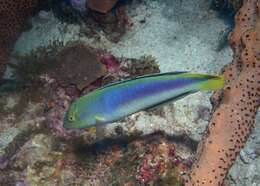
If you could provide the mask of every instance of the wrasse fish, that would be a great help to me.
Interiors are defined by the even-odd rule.
[[[64,127],[73,129],[86,128],[102,124],[110,123],[118,120],[133,113],[179,99],[189,94],[202,90],[214,90],[221,89],[224,84],[224,76],[217,76],[202,74],[196,74],[185,72],[170,72],[168,73],[160,73],[141,76],[132,79],[128,79],[106,85],[106,86],[99,88],[75,100],[70,106],[65,116],[64,123]]]

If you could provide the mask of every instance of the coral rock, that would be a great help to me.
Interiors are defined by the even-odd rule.
[[[43,134],[39,134],[35,136],[34,137],[34,138],[25,143],[25,145],[21,148],[20,152],[16,155],[16,161],[13,166],[18,167],[24,168],[29,165],[29,166],[33,166],[36,162],[41,161],[41,162],[46,161],[50,161],[53,159],[49,157],[51,153],[52,143],[53,145],[53,139]]]
[[[96,11],[103,13],[106,13],[112,9],[115,4],[116,4],[118,0],[97,0],[99,1],[95,0],[88,0],[87,3],[89,8]]]
[[[260,0],[245,0],[243,6],[237,13],[235,19],[236,25],[230,36],[229,41],[234,53],[234,58],[232,63],[225,68],[224,74],[226,78],[226,85],[223,92],[223,98],[218,97],[219,104],[214,113],[209,124],[207,132],[199,146],[197,154],[197,159],[193,165],[190,175],[190,179],[188,180],[186,185],[222,185],[225,177],[229,169],[235,160],[237,155],[245,143],[253,127],[254,127],[255,117],[260,104],[260,46]]]

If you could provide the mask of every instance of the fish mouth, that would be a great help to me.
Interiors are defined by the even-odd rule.
[[[63,127],[66,129],[74,129],[75,127],[72,123],[65,121],[63,123]]]
[[[63,128],[68,129],[73,129],[77,128],[77,125],[73,122],[68,121],[68,119],[67,112],[66,114],[63,121]]]
[[[75,128],[70,125],[68,125],[64,124],[63,127],[63,128],[68,129],[73,129]]]
[[[83,129],[91,127],[84,122],[70,122],[66,120],[66,119],[65,117],[63,124],[63,128],[68,129]]]

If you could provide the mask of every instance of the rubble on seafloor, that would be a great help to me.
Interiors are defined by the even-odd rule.
[[[146,184],[161,185],[172,185],[172,183],[177,186],[182,185],[181,176],[188,170],[188,163],[183,163],[184,159],[180,157],[183,152],[187,155],[192,153],[189,148],[184,146],[180,147],[178,143],[173,143],[171,139],[161,134],[156,134],[142,138],[136,138],[119,141],[108,145],[104,148],[100,149],[95,145],[90,146],[72,145],[58,141],[46,134],[38,133],[24,144],[20,147],[20,151],[11,159],[6,170],[0,170],[1,184],[8,185],[22,184],[25,185],[86,185],[105,185],[109,184],[120,185],[142,185]]]

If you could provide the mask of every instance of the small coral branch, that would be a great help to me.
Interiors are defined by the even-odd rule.
[[[206,133],[199,146],[197,153],[197,158],[192,167],[189,178],[187,181],[186,185],[222,185],[225,177],[227,174],[229,169],[235,160],[237,155],[243,147],[253,127],[254,127],[255,117],[260,104],[260,19],[260,0],[245,0],[242,8],[237,13],[235,19],[236,25],[230,36],[229,41],[234,53],[234,58],[232,63],[225,68],[224,73],[226,80],[226,85],[222,93],[223,97],[220,97],[221,93],[216,93],[215,96],[218,106],[213,114]]]

